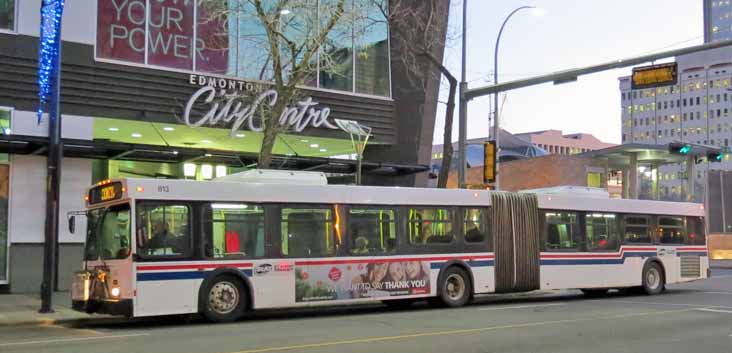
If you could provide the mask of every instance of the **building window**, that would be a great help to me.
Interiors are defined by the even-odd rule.
[[[97,19],[96,58],[180,70],[239,77],[246,79],[269,81],[274,79],[269,41],[263,23],[259,20],[253,2],[228,0],[216,1],[193,0],[189,1],[125,1],[97,0]],[[316,87],[381,96],[390,96],[390,59],[388,35],[389,31],[386,19],[373,2],[347,0],[344,18],[332,29],[314,57],[304,80],[307,86]],[[321,24],[331,19],[335,0],[303,0],[291,3],[287,14],[282,13],[279,31],[298,48],[313,40]],[[0,0],[0,26],[3,22],[2,5],[9,0]],[[283,59],[287,59],[289,50],[282,50]],[[284,64],[284,71],[291,70],[293,65]],[[265,11],[274,11],[266,7]]]
[[[16,15],[15,0],[0,0],[0,30],[15,31]]]

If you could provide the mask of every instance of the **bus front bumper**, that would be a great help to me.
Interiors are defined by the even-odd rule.
[[[104,300],[106,299],[90,299],[88,300],[72,300],[72,309],[78,311],[88,313],[98,313],[102,314],[132,316],[132,299]]]

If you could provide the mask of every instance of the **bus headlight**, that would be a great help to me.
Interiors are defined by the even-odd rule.
[[[120,294],[120,288],[118,287],[113,287],[111,290],[111,295],[114,297],[118,297]]]

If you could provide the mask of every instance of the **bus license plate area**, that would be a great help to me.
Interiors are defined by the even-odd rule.
[[[71,288],[71,292],[72,300],[77,301],[85,301],[89,300],[90,283],[89,274],[87,273],[77,273],[74,277]]]

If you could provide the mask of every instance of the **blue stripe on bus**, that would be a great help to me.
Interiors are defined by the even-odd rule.
[[[677,256],[708,256],[708,253],[706,252],[687,252],[683,251],[681,252],[677,252]]]
[[[467,261],[467,264],[472,267],[477,267],[494,266],[494,260],[476,260],[474,261]],[[433,262],[430,264],[430,268],[433,269],[437,270],[441,269],[446,262]]]
[[[138,273],[137,276],[137,281],[155,281],[178,280],[199,279],[203,279],[206,275],[213,271],[185,271],[183,272],[160,272]],[[244,269],[246,270],[241,270],[246,276],[251,277],[252,275],[252,269]]]

